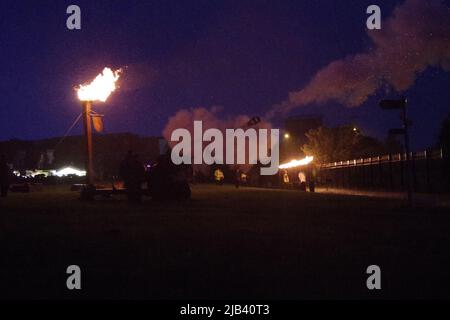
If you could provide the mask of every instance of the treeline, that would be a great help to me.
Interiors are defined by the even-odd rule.
[[[329,163],[337,161],[356,159],[388,154],[392,154],[404,152],[404,148],[401,137],[391,135],[384,141],[365,135],[357,128],[353,126],[346,125],[332,128],[326,127],[321,127],[311,130],[306,134],[308,141],[302,148],[303,153],[307,155],[314,155],[315,159],[317,163]],[[430,146],[429,149],[443,149],[447,156],[450,152],[450,113],[442,124],[438,140],[435,144]]]

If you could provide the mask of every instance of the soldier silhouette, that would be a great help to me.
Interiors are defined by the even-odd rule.
[[[120,165],[120,176],[124,181],[124,186],[126,190],[129,201],[131,202],[140,203],[142,196],[142,192],[141,187],[145,176],[145,172],[144,167],[140,160],[138,155],[133,153],[132,151],[128,151],[127,155],[125,157],[122,161]]]
[[[3,154],[0,158],[0,189],[1,197],[7,197],[10,184],[11,176],[11,172],[6,160],[6,158]]]

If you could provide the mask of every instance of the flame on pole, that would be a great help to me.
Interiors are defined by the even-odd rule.
[[[112,71],[110,68],[104,68],[103,72],[98,75],[93,81],[88,84],[80,85],[76,88],[79,100],[82,102],[83,112],[84,137],[85,141],[86,163],[86,182],[87,186],[93,186],[94,181],[93,160],[92,137],[92,103],[95,101],[105,102],[113,91],[117,88],[116,83],[119,78],[121,70]]]

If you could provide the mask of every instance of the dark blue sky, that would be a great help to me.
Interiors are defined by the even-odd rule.
[[[365,25],[367,6],[375,2],[362,0],[226,1],[203,0],[179,1],[133,1],[127,0],[87,1],[6,1],[0,2],[0,92],[1,96],[0,121],[0,139],[18,138],[35,139],[62,135],[80,112],[80,106],[72,87],[91,79],[106,66],[117,68],[126,66],[120,89],[104,104],[98,104],[95,109],[105,115],[106,132],[128,131],[146,135],[160,135],[169,117],[181,108],[224,106],[223,116],[244,113],[251,115],[263,115],[275,104],[285,100],[289,92],[304,87],[318,70],[334,60],[366,50],[371,44]],[[429,69],[418,77],[416,84],[405,93],[410,101],[410,110],[413,123],[413,144],[415,149],[425,148],[435,142],[441,121],[450,110],[450,74],[438,69]],[[293,110],[292,114],[323,114],[328,125],[355,122],[364,132],[382,137],[389,128],[399,126],[399,114],[382,111],[376,105],[384,93],[380,92],[359,107],[350,109],[333,102],[321,106],[311,105]],[[69,31],[66,27],[66,7],[71,4],[78,4],[82,11],[82,31]],[[382,8],[383,17],[389,16],[399,1],[375,1]],[[81,133],[81,127],[77,126],[72,133]]]

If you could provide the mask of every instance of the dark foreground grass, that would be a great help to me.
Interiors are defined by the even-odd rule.
[[[104,199],[92,203],[79,201],[77,193],[69,192],[67,187],[50,188],[26,194],[12,194],[8,199],[0,199],[0,294],[2,298],[148,298],[152,299],[241,298],[260,299],[351,298],[450,298],[450,214],[443,209],[431,208],[406,209],[400,201],[346,196],[303,193],[281,190],[237,189],[227,186],[198,185],[193,187],[193,200],[181,203],[157,203],[147,200],[142,205],[130,205],[124,198]],[[82,290],[74,292],[66,290],[66,267],[74,263],[82,268]],[[366,289],[366,267],[373,264],[380,265],[382,272],[382,290],[377,293]]]

